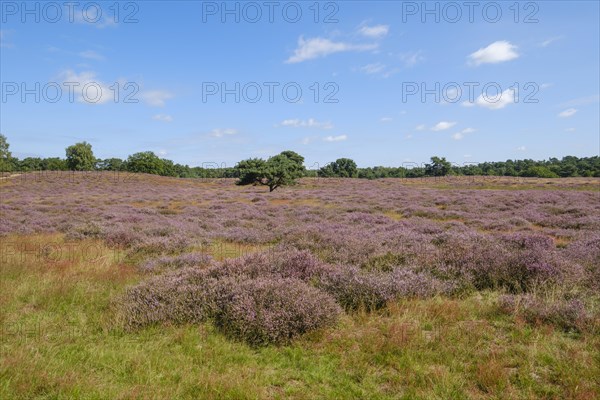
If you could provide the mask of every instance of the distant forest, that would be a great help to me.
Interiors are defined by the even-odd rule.
[[[460,165],[453,164],[442,157],[431,157],[430,162],[425,164],[409,163],[396,167],[386,167],[382,166],[359,168],[352,159],[340,158],[320,168],[304,169],[304,177],[341,177],[371,179],[386,178],[413,178],[454,175],[459,176],[496,176],[552,178],[571,177],[600,177],[600,156],[584,157],[566,156],[560,159],[556,158],[540,161],[528,159],[464,164]],[[170,160],[162,158],[150,151],[135,153],[125,160],[117,158],[99,159],[94,156],[91,144],[84,142],[67,147],[66,158],[48,158],[30,157],[19,159],[11,155],[6,137],[0,134],[0,172],[64,171],[72,170],[83,171],[116,171],[146,173],[166,176],[188,178],[240,178],[240,168],[206,164],[202,167],[192,167],[175,163]]]

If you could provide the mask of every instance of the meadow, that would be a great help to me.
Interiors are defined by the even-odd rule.
[[[543,179],[539,178],[464,177],[376,180],[304,178],[296,185],[269,192],[264,187],[236,186],[233,179],[183,179],[141,174],[51,172],[23,174],[0,179],[1,291],[0,398],[7,399],[336,398],[415,399],[600,399],[600,180],[596,178]]]

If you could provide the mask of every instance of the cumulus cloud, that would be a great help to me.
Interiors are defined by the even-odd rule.
[[[152,117],[153,121],[154,120],[165,122],[172,122],[173,120],[172,116],[171,115],[163,114],[157,114]]]
[[[441,131],[449,129],[456,125],[456,122],[453,122],[441,121],[431,128],[432,131]]]
[[[332,136],[328,136],[323,139],[324,141],[329,142],[336,142],[343,141],[347,140],[347,135],[343,134],[345,135]]]
[[[469,134],[475,132],[475,129],[471,128],[466,128],[461,131],[457,132],[452,135],[452,138],[455,140],[461,140],[466,136],[464,135]]]
[[[467,101],[463,102],[462,105],[467,107],[478,106],[492,110],[495,110],[505,108],[506,106],[515,102],[515,89],[507,89],[500,94],[495,96],[490,95],[486,96],[482,93],[475,101],[474,103]]]
[[[312,118],[307,119],[309,120],[293,119],[287,119],[281,122],[280,126],[286,127],[301,128],[326,129],[331,129],[335,126],[330,122],[321,122],[316,120]]]
[[[62,72],[59,75],[64,84],[70,87],[73,87],[73,91],[75,94],[75,100],[82,103],[93,104],[103,104],[114,100],[114,94],[107,84],[97,79],[95,72],[91,71],[76,72],[70,69]]]
[[[468,56],[470,63],[477,66],[488,63],[493,64],[509,61],[519,57],[516,46],[507,41],[497,41],[484,48],[481,48]]]
[[[385,37],[389,32],[389,25],[376,25],[374,26],[363,26],[359,29],[359,33],[363,36],[375,39]]]
[[[426,129],[426,128],[425,124],[421,124],[417,126],[416,125],[415,130],[420,131],[422,131]]]
[[[574,108],[570,108],[563,111],[558,114],[558,117],[563,118],[567,118],[571,117],[576,114],[578,110]]]
[[[520,146],[516,148],[517,151],[521,151],[522,152],[526,151],[526,147],[524,146]]]
[[[317,58],[325,57],[331,54],[343,52],[358,51],[356,52],[372,50],[378,47],[377,44],[354,44],[342,42],[337,42],[324,38],[317,37],[317,38],[304,39],[301,35],[298,41],[298,45],[293,54],[285,63],[298,63]]]

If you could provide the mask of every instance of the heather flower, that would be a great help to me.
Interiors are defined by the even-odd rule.
[[[240,283],[232,291],[221,312],[217,315],[216,324],[227,334],[253,345],[284,344],[305,333],[333,325],[341,312],[340,308],[331,297],[315,288],[295,279],[269,279],[261,278]]]

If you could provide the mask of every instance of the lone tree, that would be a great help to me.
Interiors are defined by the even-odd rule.
[[[325,166],[319,170],[319,176],[324,177],[335,177],[350,178],[354,178],[358,176],[358,171],[357,164],[351,159],[345,158],[341,158]]]
[[[431,164],[426,164],[425,169],[425,175],[430,176],[445,176],[451,173],[452,169],[451,163],[447,161],[444,157],[440,158],[435,156],[431,158]]]
[[[66,149],[66,158],[67,166],[70,170],[83,171],[93,170],[95,166],[96,160],[93,154],[92,148],[91,144],[84,141],[68,147]]]
[[[238,185],[264,185],[269,187],[270,192],[281,186],[297,184],[295,180],[305,175],[304,159],[302,156],[292,151],[285,151],[270,158],[266,161],[257,158],[240,161],[235,167],[239,174]]]

